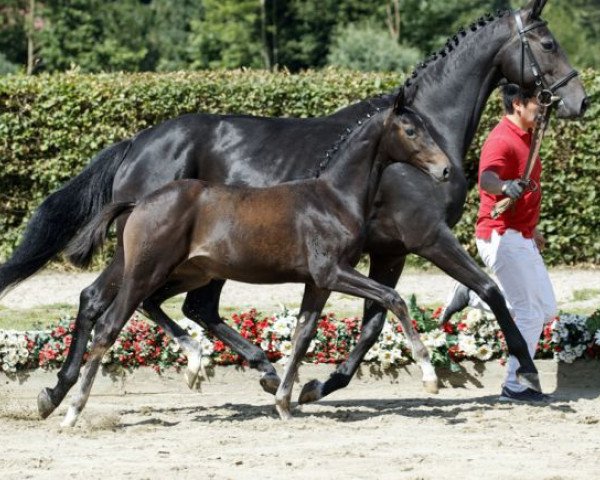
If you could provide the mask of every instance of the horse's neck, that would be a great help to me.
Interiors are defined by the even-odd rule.
[[[384,130],[384,119],[385,113],[379,113],[355,130],[341,146],[338,154],[332,158],[327,168],[321,173],[320,178],[337,196],[343,199],[343,203],[359,216],[364,216],[369,200],[369,195],[373,190],[373,175],[378,176],[380,169],[377,159],[380,141]]]
[[[435,61],[420,72],[410,88],[417,88],[412,105],[430,125],[434,138],[449,156],[455,167],[460,167],[474,136],[487,100],[501,78],[501,73],[496,65],[496,58],[502,48],[509,40],[511,35],[510,16],[505,16],[459,39],[459,44],[443,58]]]

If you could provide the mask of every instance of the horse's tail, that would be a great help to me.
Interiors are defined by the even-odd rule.
[[[111,200],[113,183],[116,172],[131,145],[131,140],[126,140],[102,150],[82,172],[55,192],[48,196],[36,210],[28,223],[20,243],[7,262],[0,266],[0,297],[7,290],[37,272],[65,247],[81,227],[87,223]]]
[[[130,213],[137,203],[133,202],[116,202],[106,206],[92,221],[87,224],[67,246],[65,253],[72,262],[78,265],[88,265],[92,258],[94,252],[104,243],[110,227],[116,218],[126,213]]]

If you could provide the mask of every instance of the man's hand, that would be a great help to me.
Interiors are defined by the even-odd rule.
[[[535,229],[533,233],[533,238],[537,247],[540,252],[545,248],[546,241],[545,238],[542,233]]]
[[[514,180],[507,180],[502,182],[501,190],[503,194],[509,197],[514,200],[518,199],[522,194],[527,184],[526,182],[520,179]]]

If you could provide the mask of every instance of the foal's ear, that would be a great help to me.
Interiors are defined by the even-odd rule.
[[[401,87],[395,100],[394,103],[393,110],[397,115],[405,104],[405,94],[404,87]]]
[[[524,9],[525,11],[529,11],[528,20],[534,20],[539,18],[544,7],[548,0],[531,0],[528,4]]]

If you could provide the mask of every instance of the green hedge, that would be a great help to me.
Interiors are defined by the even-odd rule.
[[[92,75],[67,74],[34,77],[12,76],[0,78],[0,252],[0,260],[6,258],[14,247],[29,215],[45,196],[80,171],[94,154],[103,148],[142,129],[186,112],[243,113],[271,116],[313,116],[324,115],[360,99],[391,90],[402,81],[396,74],[364,73],[335,70],[324,70],[293,75],[283,72],[275,74],[253,71],[232,71],[162,74],[126,74]],[[583,122],[566,122],[553,120],[542,150],[545,168],[545,200],[542,227],[550,241],[545,257],[551,264],[597,263],[600,259],[599,221],[600,207],[597,197],[600,161],[597,157],[599,108],[596,101]],[[475,181],[477,155],[482,139],[500,115],[499,100],[494,97],[484,115],[479,132],[467,160],[466,168],[471,180]],[[463,220],[456,230],[461,240],[472,248],[473,225],[477,202],[476,191],[471,191]],[[586,71],[583,76],[589,94],[597,99],[600,88],[600,77],[595,71]]]

